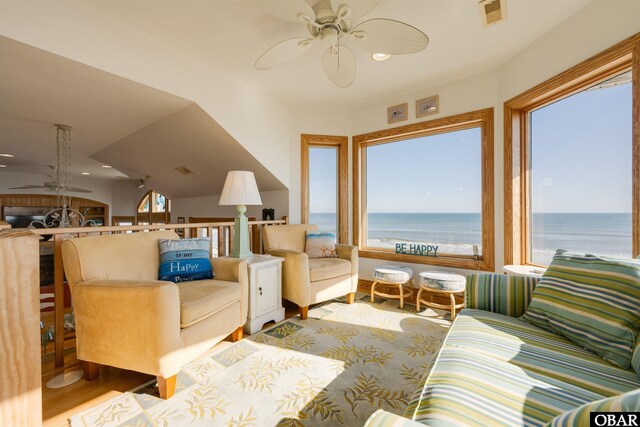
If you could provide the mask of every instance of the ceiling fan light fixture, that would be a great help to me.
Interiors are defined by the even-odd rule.
[[[372,59],[373,60],[377,62],[383,62],[388,60],[391,56],[390,54],[380,53],[372,53],[371,57]]]

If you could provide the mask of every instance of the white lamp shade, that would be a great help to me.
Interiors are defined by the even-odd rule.
[[[247,171],[229,171],[227,175],[222,194],[220,198],[219,205],[261,205],[262,203],[253,172]]]

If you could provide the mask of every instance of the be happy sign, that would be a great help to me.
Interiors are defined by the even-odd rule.
[[[421,244],[395,243],[395,254],[404,254],[424,256],[430,256],[437,257],[438,246],[435,245]]]

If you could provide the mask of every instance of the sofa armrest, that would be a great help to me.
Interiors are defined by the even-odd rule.
[[[219,258],[213,258],[211,262],[216,281],[219,280],[239,283],[241,290],[241,305],[242,311],[241,313],[242,319],[246,320],[248,312],[249,296],[249,292],[247,264],[246,260],[237,258],[223,257]]]
[[[363,427],[422,427],[425,425],[392,413],[379,409],[378,408],[366,421]]]
[[[336,249],[338,258],[349,260],[351,263],[352,289],[351,290],[352,293],[357,291],[358,281],[358,274],[359,268],[358,259],[358,247],[353,245],[337,244]]]
[[[282,269],[282,290],[284,298],[297,304],[302,307],[308,306],[311,302],[310,276],[308,255],[303,252],[281,249],[272,249],[267,252],[271,255],[284,258]]]
[[[78,359],[144,372],[153,375],[170,376],[176,374],[180,367],[180,354],[184,345],[180,333],[180,304],[178,287],[175,283],[162,281],[113,280],[94,279],[76,283],[72,288],[76,325],[77,347]]]
[[[474,273],[467,277],[466,290],[466,308],[470,308],[484,310],[506,315],[513,317],[520,317],[526,310],[531,300],[532,293],[539,279],[531,276],[520,276],[490,273]]]

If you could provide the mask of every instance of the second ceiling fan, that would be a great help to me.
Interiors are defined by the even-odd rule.
[[[255,68],[261,70],[269,69],[293,60],[304,53],[317,41],[323,41],[329,44],[321,59],[322,68],[330,81],[340,88],[346,88],[354,82],[356,70],[355,55],[351,49],[342,43],[347,39],[363,50],[372,54],[398,55],[416,53],[426,48],[429,40],[426,34],[411,25],[395,20],[379,18],[369,19],[352,28],[352,21],[369,13],[378,5],[379,0],[321,0],[312,7],[303,0],[252,0],[252,2],[273,15],[289,21],[305,24],[309,35],[285,40],[273,46],[261,55],[255,63]]]

